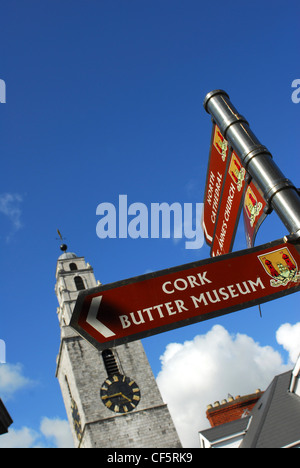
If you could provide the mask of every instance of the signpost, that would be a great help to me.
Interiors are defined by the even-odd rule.
[[[285,177],[276,165],[267,149],[260,143],[250,129],[247,122],[232,105],[227,94],[220,89],[206,95],[204,107],[213,117],[213,129],[205,193],[205,202],[203,223],[206,242],[212,246],[212,258],[80,292],[69,324],[88,341],[100,350],[111,347],[250,307],[300,290],[300,196],[294,185]],[[274,209],[290,232],[283,240],[276,241],[257,247],[253,247],[256,232],[269,209]],[[249,249],[230,254],[240,211],[243,207]]]
[[[300,248],[280,240],[254,248],[161,271],[80,292],[77,301],[70,324],[80,334],[100,350],[139,339],[159,333],[226,314],[283,296],[300,290]]]
[[[240,159],[243,166],[252,178],[259,190],[261,190],[264,199],[268,204],[278,215],[290,233],[290,239],[296,242],[300,242],[300,197],[296,188],[290,180],[285,177],[272,158],[270,153],[265,146],[262,145],[253,133],[244,117],[240,115],[231,102],[227,93],[222,90],[216,90],[207,94],[204,103],[204,108],[212,117],[214,121],[228,142]]]

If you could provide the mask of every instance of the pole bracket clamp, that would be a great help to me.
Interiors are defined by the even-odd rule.
[[[268,190],[264,195],[265,198],[268,203],[271,204],[271,201],[274,196],[279,192],[282,190],[288,189],[292,189],[297,191],[296,187],[293,184],[289,179],[281,179]]]
[[[270,157],[272,158],[272,155],[267,148],[263,145],[255,145],[254,149],[250,150],[247,154],[243,155],[242,156],[242,163],[246,170],[249,164],[253,158],[258,156],[262,154],[266,154]]]

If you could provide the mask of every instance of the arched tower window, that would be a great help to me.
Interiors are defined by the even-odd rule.
[[[108,375],[116,374],[120,373],[117,362],[111,349],[107,349],[102,352],[102,356],[106,370]]]
[[[70,265],[69,266],[71,271],[76,270],[78,269],[76,264],[74,263],[70,263]]]
[[[74,279],[75,285],[77,290],[81,290],[85,289],[84,283],[82,278],[80,276],[76,276]]]

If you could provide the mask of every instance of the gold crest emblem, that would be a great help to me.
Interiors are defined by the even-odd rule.
[[[244,203],[245,211],[250,221],[250,224],[252,228],[253,226],[256,218],[260,213],[262,209],[263,206],[261,202],[258,202],[256,197],[249,185],[248,187],[245,196]]]
[[[214,141],[214,143],[213,141],[215,147],[222,157],[222,160],[225,161],[227,156],[228,150],[228,143],[221,133],[218,127],[216,126],[215,125]]]
[[[241,190],[243,186],[243,183],[245,179],[246,171],[235,154],[236,153],[232,153],[232,157],[230,163],[229,171],[228,171],[232,179],[235,183],[237,186],[238,191],[242,191]]]
[[[300,279],[300,274],[298,270],[298,266],[294,258],[290,252],[288,248],[282,248],[269,253],[258,256],[261,263],[266,272],[271,278],[270,283],[272,287],[286,286],[290,282],[298,282]]]

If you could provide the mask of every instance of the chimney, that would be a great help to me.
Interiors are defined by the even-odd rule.
[[[255,393],[250,395],[242,396],[238,395],[235,398],[228,394],[228,400],[224,399],[221,402],[217,401],[212,405],[208,405],[206,415],[212,427],[213,427],[245,417],[249,415],[252,409],[261,397],[263,393],[260,389],[257,389]]]

